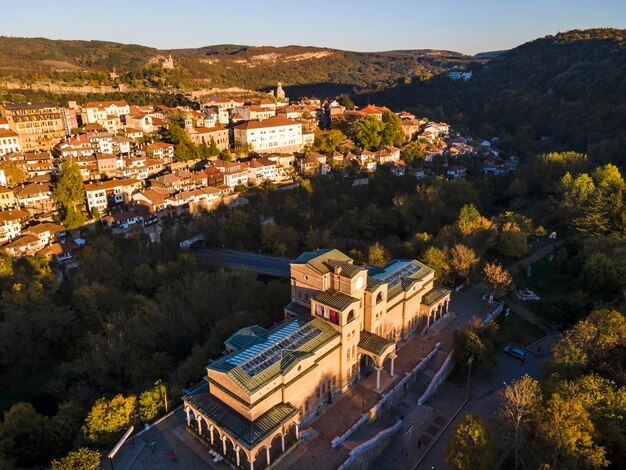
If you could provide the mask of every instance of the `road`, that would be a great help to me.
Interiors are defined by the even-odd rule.
[[[471,377],[470,382],[470,399],[443,433],[435,444],[414,470],[445,470],[450,468],[443,456],[447,450],[447,443],[451,433],[463,416],[469,413],[475,414],[489,420],[495,419],[495,413],[498,408],[498,391],[515,379],[527,374],[536,379],[540,378],[543,366],[546,360],[550,359],[551,355],[538,356],[533,354],[528,354],[524,364],[518,360],[499,352],[496,357],[496,367],[483,371]],[[558,338],[557,334],[550,334],[532,347],[530,351],[536,351],[539,346],[544,351],[550,351]]]
[[[205,248],[192,250],[200,264],[213,267],[222,267],[232,269],[238,269],[255,272],[266,275],[282,277],[289,277],[290,273],[290,265],[291,259],[274,256],[265,255],[257,253],[239,251],[223,249],[206,249]]]

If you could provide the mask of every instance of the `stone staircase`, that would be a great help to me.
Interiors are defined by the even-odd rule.
[[[411,415],[405,415],[405,420],[402,428],[398,434],[397,438],[397,442],[402,448],[407,449],[414,444],[415,437],[421,435],[431,423],[435,416],[433,408],[429,406],[421,405],[415,405],[415,409],[411,410]]]

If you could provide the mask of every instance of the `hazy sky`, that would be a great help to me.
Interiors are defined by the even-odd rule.
[[[254,45],[311,45],[363,51],[424,48],[447,49],[470,53],[511,48],[534,38],[574,28],[607,27],[626,28],[626,0],[401,0],[319,0],[315,1],[259,0],[148,0],[81,0],[30,0],[9,2],[1,8],[0,34],[57,39],[98,39],[152,46],[164,49],[194,47],[224,43]]]

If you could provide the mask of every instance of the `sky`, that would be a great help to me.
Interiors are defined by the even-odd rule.
[[[314,1],[280,0],[109,0],[105,2],[92,0],[30,0],[9,2],[1,9],[0,34],[24,37],[44,37],[52,39],[94,39],[146,45],[162,49],[191,48],[217,44],[229,44],[277,46],[292,45],[316,46],[359,51],[377,51],[401,49],[444,49],[473,54],[479,52],[508,49],[530,40],[560,31],[598,27],[626,28],[626,1],[622,0],[383,0],[318,0]]]

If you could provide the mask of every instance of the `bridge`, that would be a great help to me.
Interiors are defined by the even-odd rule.
[[[286,258],[266,255],[257,253],[224,249],[218,249],[201,248],[192,250],[199,263],[205,266],[220,268],[238,269],[273,276],[289,278],[290,274],[290,268],[289,263],[293,260]]]

